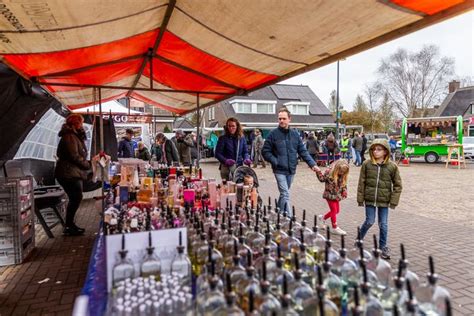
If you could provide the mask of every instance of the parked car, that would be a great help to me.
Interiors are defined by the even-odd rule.
[[[474,159],[474,137],[464,137],[463,140],[463,145],[464,155],[466,159]]]

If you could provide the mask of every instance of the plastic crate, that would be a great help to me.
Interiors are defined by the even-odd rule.
[[[21,263],[31,252],[35,245],[34,220],[34,197],[32,187],[32,177],[23,177],[19,178],[0,178],[0,266]]]

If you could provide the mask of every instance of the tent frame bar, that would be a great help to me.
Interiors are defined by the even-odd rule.
[[[82,84],[65,83],[53,82],[49,82],[37,81],[37,83],[41,85],[52,86],[74,87],[83,88],[98,88],[105,89],[122,90],[126,90],[133,91],[131,90],[154,92],[177,93],[197,94],[197,93],[201,94],[222,95],[226,96],[227,95],[233,95],[236,93],[230,92],[230,93],[214,91],[207,91],[185,90],[179,90],[148,88],[135,87],[111,86],[104,85]]]
[[[127,93],[127,97],[129,97],[135,89],[143,73],[147,63],[150,60],[157,50],[161,42],[171,17],[176,5],[176,0],[170,0],[167,8],[161,25],[156,39],[153,47],[149,53],[150,57],[147,56],[144,58],[138,73],[135,78],[131,88]],[[154,80],[152,74],[150,80]]]

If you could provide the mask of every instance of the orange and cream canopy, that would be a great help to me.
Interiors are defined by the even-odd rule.
[[[39,83],[60,101],[71,109],[85,107],[97,101],[97,91],[100,87],[100,98],[104,101],[128,96],[180,114],[196,110],[198,100],[203,106],[277,82],[298,74],[314,69],[472,9],[472,1],[452,0],[359,0],[355,1],[335,0],[144,0],[1,0],[0,5],[0,59],[24,77]]]

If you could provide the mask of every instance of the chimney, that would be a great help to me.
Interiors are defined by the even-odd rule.
[[[450,82],[449,83],[449,93],[453,93],[454,92],[460,88],[460,82],[455,80],[454,80]]]

